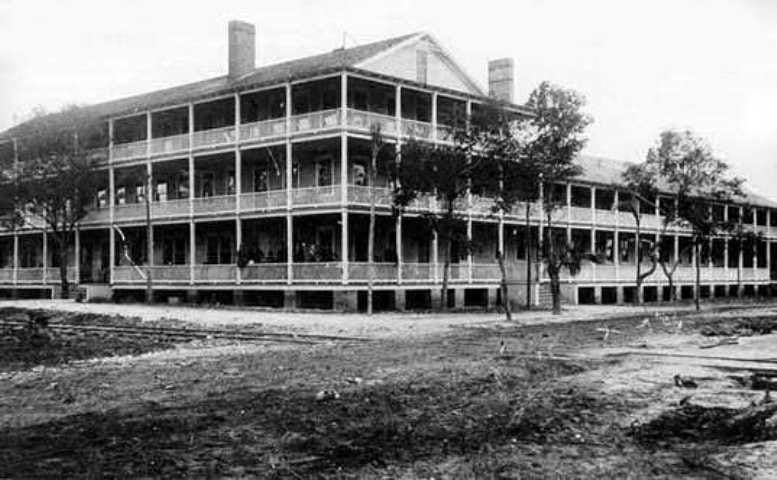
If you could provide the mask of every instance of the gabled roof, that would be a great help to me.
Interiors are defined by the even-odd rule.
[[[581,155],[576,159],[576,163],[582,167],[583,171],[581,175],[576,180],[614,188],[624,184],[622,173],[634,163],[597,156],[585,155]],[[777,208],[777,202],[768,199],[745,189],[743,192],[744,198],[737,199],[737,203],[747,204],[762,207]],[[659,189],[668,191],[666,185],[659,185]]]
[[[224,94],[256,86],[273,84],[357,66],[366,60],[409,39],[423,34],[413,33],[345,49],[341,48],[325,53],[260,67],[242,77],[231,79],[226,75],[170,88],[88,106],[82,109],[83,115],[98,118],[110,116],[125,115],[160,107],[188,102],[206,97]],[[3,132],[0,136],[11,136],[23,133],[24,123]]]

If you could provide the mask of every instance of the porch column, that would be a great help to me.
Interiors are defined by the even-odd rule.
[[[291,285],[293,278],[293,238],[292,193],[292,144],[287,136],[286,145],[286,199],[287,203],[286,222],[286,250],[287,256],[286,260],[287,264],[287,284]],[[290,87],[287,85],[287,93],[290,99]],[[291,110],[287,101],[287,113]],[[287,126],[289,122],[287,114]]]
[[[596,210],[595,199],[596,187],[592,186],[590,189],[590,205],[591,203],[590,214],[591,222],[590,235],[591,253],[596,255],[596,239],[595,235],[596,229]],[[597,279],[597,265],[595,262],[591,262],[592,276],[594,283]],[[601,290],[595,288],[595,294]],[[600,303],[600,298],[599,300],[594,303]]]
[[[472,212],[473,202],[471,190],[468,186],[467,193],[467,241],[471,244],[473,236],[473,231]],[[468,248],[467,257],[467,277],[468,283],[472,283],[473,273],[473,257],[471,249]],[[471,107],[472,103],[470,99],[466,103],[466,107],[467,129],[469,129],[469,123],[471,115]],[[471,185],[471,180],[469,182]]]
[[[43,283],[45,284],[47,280],[48,256],[48,237],[45,227],[42,233],[43,242],[42,243],[42,255],[43,259],[42,263],[43,267],[42,278]]]
[[[619,272],[620,268],[619,266],[620,262],[619,255],[619,221],[620,215],[618,210],[619,196],[619,191],[616,189],[613,196],[614,200],[613,207],[615,211],[615,217],[614,238],[613,251],[614,261],[615,279],[620,280]]]
[[[240,127],[241,117],[241,103],[239,93],[234,93],[235,103],[235,115],[234,119],[236,136],[235,149],[235,184],[234,188],[236,209],[235,240],[236,254],[242,248],[242,223],[240,215],[241,211],[242,177],[242,159],[240,145],[241,131]],[[236,283],[241,284],[241,273],[240,268],[236,268]]]
[[[108,153],[108,178],[109,182],[108,189],[109,228],[109,284],[113,286],[114,280],[115,254],[115,247],[114,210],[114,170],[112,156],[113,158],[113,125],[114,127],[113,119],[108,119],[108,126],[109,130],[108,139],[109,144]]]
[[[19,256],[19,237],[18,232],[14,228],[13,241],[13,283],[15,286],[18,282]]]
[[[436,231],[433,231],[432,240],[432,263],[433,273],[432,278],[435,283],[439,282],[438,261],[438,236]]]
[[[737,277],[740,281],[737,287],[737,296],[740,297],[743,295],[743,289],[741,280],[743,271],[744,248],[744,244],[740,242],[740,246],[738,254],[737,273]],[[743,223],[743,209],[740,205],[739,210],[739,224]]]
[[[395,112],[396,134],[395,153],[396,153],[395,160],[398,164],[401,160],[401,146],[402,142],[401,129],[401,85],[395,86]],[[402,214],[397,215],[395,232],[396,236],[397,270],[397,283],[402,284],[403,259],[402,248]]]
[[[341,250],[342,282],[347,284],[349,271],[348,262],[348,221],[347,198],[347,135],[344,130],[341,134],[341,176],[340,180],[341,184]],[[343,74],[343,84],[345,84],[345,77]]]
[[[437,109],[438,91],[433,91],[432,94],[431,122],[432,124],[432,139],[435,144],[438,140],[438,136],[437,127],[438,121],[437,117],[438,117]]]
[[[74,246],[75,250],[74,255],[74,275],[75,283],[78,284],[80,283],[80,229],[77,225],[74,232]]]
[[[189,223],[189,284],[192,285],[194,284],[195,274],[196,250],[196,225],[191,217]]]
[[[147,227],[148,227],[147,236],[148,247],[147,245],[148,254],[147,263],[150,269],[154,264],[153,258],[154,256],[154,225],[152,220]],[[146,195],[146,199],[150,209],[152,198],[151,193],[153,185],[152,172],[152,165],[150,160],[148,160],[146,165],[147,169]],[[149,124],[149,131],[150,129],[150,122]]]
[[[396,219],[395,228],[396,256],[397,254],[397,283],[402,285],[402,268],[403,264],[402,245],[402,215],[398,215]]]

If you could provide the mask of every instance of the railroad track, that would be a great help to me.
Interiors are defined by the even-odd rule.
[[[65,333],[97,333],[136,336],[144,336],[161,337],[173,340],[217,339],[259,342],[288,343],[299,344],[314,344],[326,341],[366,341],[369,339],[358,337],[348,337],[308,334],[302,334],[270,332],[241,331],[221,329],[208,329],[173,327],[101,325],[95,324],[70,324],[62,322],[50,322],[46,328]],[[30,325],[25,321],[6,320],[0,320],[0,328],[26,328]]]

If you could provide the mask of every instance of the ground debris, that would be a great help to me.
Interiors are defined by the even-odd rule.
[[[771,333],[777,329],[777,316],[754,316],[752,317],[745,317],[725,318],[715,319],[702,326],[699,331],[702,335],[709,336],[721,336],[728,337],[741,336],[764,335]]]

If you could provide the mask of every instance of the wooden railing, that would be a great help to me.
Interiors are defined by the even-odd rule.
[[[203,282],[210,283],[221,282],[232,283],[236,281],[237,267],[233,264],[214,264],[210,265],[195,265],[194,270],[194,280],[197,282]]]
[[[384,283],[389,282],[396,282],[397,278],[397,268],[395,263],[380,262],[373,263],[375,281]],[[349,262],[349,280],[358,281],[368,281],[370,274],[370,267],[368,262]]]
[[[396,121],[395,117],[383,114],[353,109],[354,108],[348,108],[346,114],[348,128],[349,127],[367,132],[371,131],[371,125],[375,124],[380,125],[382,135],[395,136],[397,132]]]
[[[189,133],[178,135],[151,139],[150,150],[152,155],[167,154],[189,150]]]
[[[286,119],[284,117],[243,124],[240,125],[240,138],[241,142],[281,137],[286,134]]]
[[[383,206],[390,206],[392,203],[392,191],[386,187],[377,187],[373,188],[366,186],[348,185],[348,199],[349,203],[353,203],[365,205],[370,205],[371,201],[370,195],[373,190],[375,191],[375,197],[376,205]]]
[[[229,213],[234,212],[236,207],[236,195],[218,195],[220,196],[202,197],[195,197],[193,201],[194,214]]]
[[[424,122],[408,119],[402,119],[402,135],[408,137],[419,139],[428,140],[432,139],[432,123]]]
[[[240,269],[241,281],[245,283],[281,283],[286,281],[287,277],[287,263],[259,263],[247,265],[244,268]]]
[[[282,208],[286,208],[286,190],[269,190],[262,192],[254,192],[241,194],[240,199],[240,210],[246,212]]]
[[[301,281],[314,282],[338,280],[342,279],[342,264],[339,262],[323,262],[319,263],[293,263],[293,277],[294,281]]]
[[[134,142],[119,144],[114,144],[112,150],[112,161],[115,162],[145,157],[147,154],[147,141],[144,140]]]
[[[331,186],[298,188],[292,191],[292,201],[294,205],[312,205],[335,204],[339,203],[341,198],[341,190],[339,185],[329,185]]]
[[[234,125],[208,130],[195,131],[192,135],[192,139],[193,147],[200,147],[224,145],[234,143],[236,139],[236,129]]]
[[[291,131],[296,133],[303,132],[311,132],[338,127],[340,126],[340,109],[335,109],[325,110],[295,115],[291,117]]]

